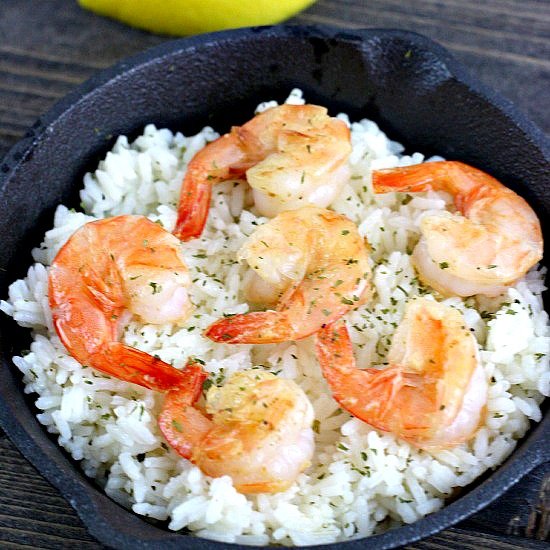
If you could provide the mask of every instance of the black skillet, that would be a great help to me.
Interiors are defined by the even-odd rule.
[[[302,88],[309,102],[327,105],[333,115],[342,110],[355,119],[366,116],[375,119],[390,137],[404,143],[408,149],[464,161],[487,171],[524,196],[535,209],[545,226],[550,210],[550,191],[547,187],[550,149],[542,133],[502,98],[473,80],[444,49],[423,37],[409,32],[380,30],[344,31],[327,27],[289,27],[279,26],[230,31],[169,42],[97,74],[58,104],[34,125],[0,164],[0,257],[0,297],[6,297],[8,284],[23,275],[31,261],[30,250],[40,242],[58,203],[76,206],[83,174],[94,167],[121,133],[135,137],[147,122],[192,134],[208,123],[221,131],[248,120],[258,102],[272,98],[283,100],[293,86]],[[5,431],[25,456],[65,496],[97,540],[116,548],[220,548],[227,545],[167,531],[119,507],[92,484],[35,420],[34,396],[24,396],[21,376],[9,358],[29,345],[28,333],[2,315],[2,382],[0,386],[0,421]],[[503,465],[466,489],[458,499],[421,521],[383,534],[342,544],[348,549],[394,547],[428,536],[455,523],[484,507],[536,466],[550,459],[550,419],[547,414]]]

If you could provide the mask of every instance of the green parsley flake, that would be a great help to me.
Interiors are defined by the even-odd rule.
[[[162,286],[159,284],[155,282],[151,281],[149,284],[149,286],[151,286],[153,290],[152,293],[153,295],[156,294],[160,293],[162,290]]]

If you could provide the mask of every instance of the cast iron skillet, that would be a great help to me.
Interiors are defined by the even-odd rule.
[[[374,118],[389,135],[413,150],[465,161],[489,172],[525,197],[544,221],[550,213],[550,191],[546,188],[549,148],[541,132],[515,110],[512,105],[473,80],[444,49],[416,33],[386,30],[344,31],[327,27],[279,27],[236,30],[169,42],[97,74],[62,101],[32,127],[22,141],[13,148],[0,166],[0,260],[0,296],[7,296],[7,284],[23,275],[31,261],[30,248],[38,245],[58,203],[78,206],[77,192],[85,172],[93,168],[121,133],[135,137],[147,122],[193,133],[208,123],[223,131],[249,119],[255,105],[266,98],[284,99],[292,87],[302,87],[309,102],[329,105],[332,115],[343,109],[354,119],[366,116]],[[2,382],[0,386],[0,422],[8,435],[26,457],[65,496],[92,533],[101,542],[117,548],[214,548],[228,545],[166,531],[121,508],[102,493],[84,475],[37,422],[32,396],[24,396],[20,376],[9,358],[29,345],[28,333],[2,315]],[[420,539],[456,523],[491,502],[534,467],[550,459],[548,414],[498,470],[469,487],[462,496],[441,510],[413,524],[370,538],[343,543],[346,548],[389,548]]]

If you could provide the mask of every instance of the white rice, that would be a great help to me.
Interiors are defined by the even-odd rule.
[[[540,404],[550,384],[548,317],[541,303],[544,270],[535,268],[500,298],[448,298],[445,302],[461,310],[478,343],[490,390],[485,421],[470,442],[451,449],[432,453],[418,450],[390,434],[378,432],[342,411],[331,397],[316,362],[311,339],[277,345],[256,346],[215,344],[202,336],[202,330],[224,313],[241,313],[249,310],[238,289],[248,268],[235,262],[235,251],[265,218],[256,216],[246,184],[230,182],[215,186],[208,222],[202,237],[182,245],[193,279],[192,297],[197,309],[184,327],[144,325],[132,320],[123,335],[125,342],[181,368],[190,354],[201,358],[217,383],[232,372],[258,365],[296,382],[307,392],[315,410],[318,429],[314,462],[285,493],[244,497],[233,488],[230,477],[212,479],[167,447],[155,422],[162,397],[154,392],[110,378],[81,365],[67,355],[52,327],[47,295],[48,266],[67,238],[80,226],[93,219],[125,213],[143,214],[173,230],[179,191],[186,165],[195,153],[218,135],[209,127],[192,138],[150,125],[132,144],[122,135],[95,172],[85,176],[81,199],[85,214],[60,206],[40,248],[33,251],[35,261],[26,278],[10,285],[9,300],[1,302],[0,309],[33,332],[30,351],[13,360],[24,376],[27,393],[35,393],[39,420],[82,467],[86,475],[95,478],[109,496],[140,515],[167,521],[170,530],[188,529],[199,536],[222,541],[252,544],[312,545],[365,536],[418,519],[444,506],[445,498],[506,458],[533,422],[541,419]],[[371,190],[371,169],[422,163],[423,154],[402,155],[403,147],[389,140],[373,121],[351,123],[353,150],[350,161],[353,173],[350,184],[331,208],[352,218],[373,248],[375,299],[347,316],[359,366],[383,363],[395,328],[401,320],[407,298],[431,292],[418,282],[409,255],[419,235],[419,219],[450,204],[450,196],[432,192],[414,196],[394,194],[374,196]],[[300,91],[292,91],[289,102],[303,103]]]

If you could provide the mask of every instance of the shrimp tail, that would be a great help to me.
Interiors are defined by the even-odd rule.
[[[272,311],[267,311],[263,312],[255,312],[237,315],[221,319],[210,325],[203,334],[215,342],[230,344],[249,344],[278,343],[287,341],[295,338],[295,331],[290,325],[284,312]]]
[[[177,221],[173,234],[182,241],[187,241],[201,234],[205,226],[209,210],[212,188],[211,182],[190,175],[185,178],[180,197]]]
[[[193,406],[200,397],[204,382],[208,375],[196,362],[190,360],[182,374],[183,378],[179,386],[170,390],[165,394],[164,403],[158,419],[159,428],[168,442],[176,452],[185,458],[191,458],[193,449],[197,447],[206,434],[211,430],[212,423],[202,412]]]
[[[90,356],[90,366],[102,372],[127,382],[134,383],[152,390],[163,392],[187,384],[188,374],[179,370],[155,357],[119,342],[112,342],[105,349]]]
[[[173,234],[181,240],[186,241],[199,236],[203,231],[208,215],[213,184],[222,182],[231,177],[239,177],[243,175],[248,166],[244,152],[235,132],[231,132],[212,142],[196,154],[189,164],[182,184],[178,209],[178,216]]]
[[[347,328],[344,322],[340,320],[321,329],[316,335],[316,351],[323,375],[332,391],[334,399],[346,410],[356,417],[379,429],[388,430],[386,416],[391,410],[396,396],[403,385],[403,379],[400,368],[391,366],[382,371],[375,369],[358,369],[355,362],[352,345]]]
[[[411,166],[377,170],[373,171],[372,178],[373,190],[378,194],[392,192],[420,192],[429,190],[437,187],[442,178],[449,179],[449,162],[445,165],[438,162],[430,162]]]

